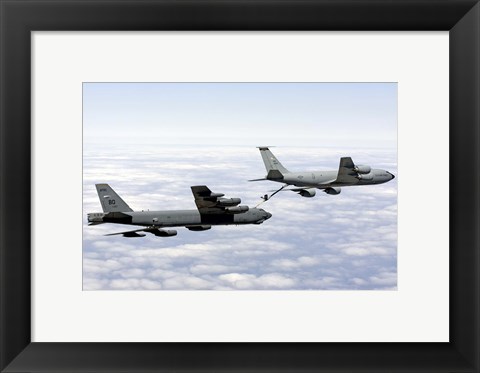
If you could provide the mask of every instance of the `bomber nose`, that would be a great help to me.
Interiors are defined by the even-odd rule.
[[[271,218],[272,216],[272,214],[268,212],[266,212],[266,216],[265,219],[267,220]]]
[[[392,180],[395,178],[395,177],[396,176],[391,173],[387,171],[389,175],[390,175]]]

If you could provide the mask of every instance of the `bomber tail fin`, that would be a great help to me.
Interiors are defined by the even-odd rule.
[[[118,195],[108,184],[96,184],[97,191],[104,213],[113,212],[129,212],[133,211]]]
[[[282,179],[284,174],[289,172],[278,160],[269,149],[268,147],[258,147],[260,151],[267,173],[267,179]]]

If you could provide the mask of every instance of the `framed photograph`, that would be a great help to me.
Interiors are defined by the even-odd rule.
[[[1,371],[34,371],[366,371],[479,371],[478,336],[478,190],[479,6],[476,1],[392,2],[202,2],[134,1],[2,1],[1,137]]]
[[[83,206],[83,290],[393,290],[397,290],[397,167],[397,82],[320,83],[310,82],[189,82],[130,82],[126,83],[84,82],[83,87]],[[320,194],[335,196],[346,192],[348,196],[340,201],[336,198],[322,198]],[[278,149],[254,146],[271,141]],[[140,197],[144,209],[127,200]],[[276,224],[264,224],[274,216],[279,216]],[[346,175],[338,177],[339,160]],[[281,179],[263,175],[282,173]],[[354,149],[348,148],[352,138],[356,138]],[[320,168],[307,173],[313,164]],[[166,37],[160,34],[158,39],[161,44]],[[234,128],[226,131],[226,121]],[[155,203],[164,210],[155,211]],[[261,35],[251,35],[259,42]],[[114,185],[102,183],[105,178]],[[170,239],[154,239],[151,235]],[[105,271],[108,262],[112,270]],[[376,203],[371,203],[372,192]]]

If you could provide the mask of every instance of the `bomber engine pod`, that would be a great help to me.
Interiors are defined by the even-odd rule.
[[[212,193],[208,196],[211,198],[216,198],[214,199],[222,197],[225,195],[222,193]]]
[[[371,168],[370,166],[362,165],[356,165],[354,168],[355,172],[359,173],[360,174],[369,174],[371,172]]]
[[[360,174],[357,176],[359,180],[372,181],[374,179],[374,175],[371,171],[370,173],[364,174]]]
[[[237,206],[235,207],[229,207],[225,209],[227,213],[236,214],[247,212],[249,209],[249,207],[247,206]]]
[[[169,237],[178,235],[176,230],[164,230],[154,229],[150,231],[149,232],[154,234],[155,236],[162,237]]]
[[[326,193],[330,195],[337,195],[341,193],[341,188],[337,187],[338,188],[331,187],[329,188],[327,188],[323,191]]]
[[[241,203],[241,199],[239,198],[219,198],[217,204],[219,206],[235,206]]]

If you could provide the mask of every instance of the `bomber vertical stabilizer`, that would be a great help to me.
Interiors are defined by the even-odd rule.
[[[97,191],[103,210],[103,212],[107,213],[112,212],[129,212],[133,211],[118,195],[108,184],[96,184]]]

